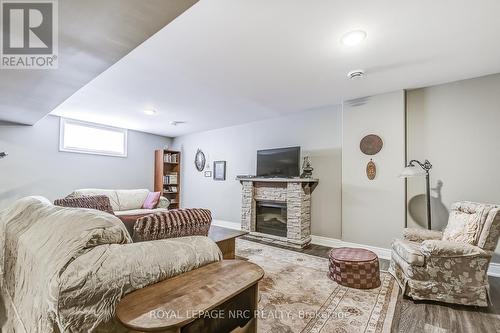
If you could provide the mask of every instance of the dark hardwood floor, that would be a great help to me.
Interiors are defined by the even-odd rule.
[[[428,301],[415,301],[400,294],[393,324],[393,332],[408,333],[449,333],[453,332],[468,333],[500,333],[500,278],[494,277],[489,277],[490,293],[492,304],[487,308],[454,305],[443,303]],[[243,237],[249,240],[274,246],[319,257],[328,258],[328,253],[331,248],[312,244],[303,249],[297,249],[275,244],[271,244],[249,238]],[[380,270],[387,270],[389,266],[389,261],[384,259],[380,259]]]

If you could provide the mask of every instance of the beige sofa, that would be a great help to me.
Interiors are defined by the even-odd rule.
[[[164,197],[160,197],[160,201],[156,209],[143,209],[142,207],[145,200],[150,191],[146,189],[115,190],[111,189],[77,189],[67,197],[73,197],[97,195],[104,195],[108,197],[114,212],[116,216],[129,215],[137,215],[164,211],[168,211],[169,203],[168,199]]]

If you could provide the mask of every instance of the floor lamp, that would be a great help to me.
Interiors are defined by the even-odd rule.
[[[423,163],[417,160],[411,160],[406,167],[405,167],[400,175],[401,178],[406,178],[425,175],[426,179],[426,196],[427,218],[427,226],[428,230],[431,230],[431,213],[430,190],[430,177],[429,172],[432,168],[432,164],[427,160]],[[417,168],[416,164],[421,168]]]

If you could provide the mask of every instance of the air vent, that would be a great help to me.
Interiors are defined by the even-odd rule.
[[[356,79],[363,78],[365,76],[365,72],[362,70],[352,70],[354,71],[350,71],[347,75],[349,79]]]

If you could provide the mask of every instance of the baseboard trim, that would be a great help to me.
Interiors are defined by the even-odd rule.
[[[211,224],[217,226],[226,228],[231,229],[237,230],[241,230],[241,225],[240,223],[214,219]]]
[[[391,250],[389,249],[373,246],[355,243],[347,242],[342,240],[331,238],[319,236],[314,236],[313,234],[312,239],[312,243],[318,245],[330,247],[342,247],[363,248],[372,251],[380,258],[389,260],[391,256]]]
[[[315,244],[334,248],[337,247],[345,247],[362,248],[370,250],[377,254],[380,258],[390,260],[391,256],[391,251],[390,249],[366,245],[355,243],[347,242],[337,239],[326,237],[321,236],[317,236],[311,235],[312,240],[311,243]],[[241,230],[241,226],[240,223],[221,220],[213,220],[212,225],[218,226],[231,229],[237,230]],[[488,271],[488,275],[495,277],[500,277],[500,263],[490,263]]]
[[[500,277],[500,263],[490,263],[488,271],[488,275],[495,277]]]

